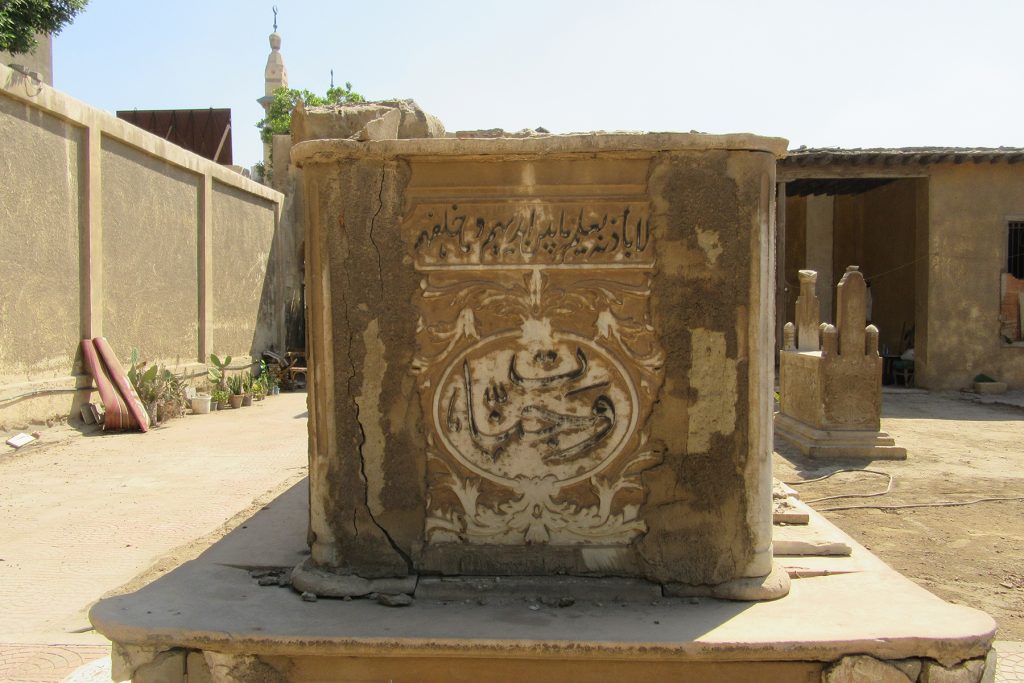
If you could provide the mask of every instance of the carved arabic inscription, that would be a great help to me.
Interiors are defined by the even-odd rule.
[[[413,231],[414,251],[419,266],[525,264],[540,265],[651,262],[650,224],[646,205],[615,202],[578,202],[491,204],[459,203],[417,206],[406,223]]]
[[[649,300],[653,252],[646,205],[608,202],[599,205],[531,204],[419,205],[403,223],[403,236],[423,277],[416,302],[420,314],[414,370],[418,375],[421,401],[432,422],[428,440],[428,511],[425,533],[429,543],[485,543],[624,544],[646,531],[637,513],[642,499],[638,473],[655,463],[644,427],[662,380],[663,353],[650,317]],[[578,218],[573,228],[557,227],[570,212]],[[615,249],[595,248],[605,242]]]

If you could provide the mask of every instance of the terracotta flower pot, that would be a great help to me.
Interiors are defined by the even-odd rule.
[[[251,406],[253,402],[253,396],[251,393],[243,394],[241,405],[245,407]]]
[[[232,394],[229,399],[230,406],[235,409],[240,408],[242,404],[243,399],[243,395],[238,395]]]

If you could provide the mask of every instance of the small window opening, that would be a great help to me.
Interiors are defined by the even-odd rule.
[[[1008,251],[1007,272],[1017,279],[1024,279],[1024,221],[1010,221],[1008,224]]]

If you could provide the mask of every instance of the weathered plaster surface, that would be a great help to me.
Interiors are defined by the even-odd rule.
[[[696,395],[696,400],[691,404],[688,430],[687,449],[695,454],[709,450],[713,436],[731,434],[735,430],[737,378],[736,373],[737,360],[726,357],[725,333],[699,329],[692,330],[691,341],[694,357],[690,378],[690,386]]]
[[[104,333],[118,356],[126,358],[134,346],[147,358],[190,359],[198,355],[198,319],[197,236],[199,177],[159,159],[153,158],[114,140],[104,139],[102,147],[103,279],[103,311]]]
[[[377,319],[371,319],[363,333],[363,345],[366,350],[363,375],[359,394],[355,399],[363,427],[365,440],[363,448],[364,471],[367,482],[368,496],[367,504],[374,517],[384,513],[381,497],[385,482],[383,457],[386,438],[382,427],[381,400],[381,391],[387,369],[385,357],[386,349],[380,337]]]
[[[659,274],[660,294],[655,304],[667,352],[665,369],[668,382],[652,417],[654,432],[666,441],[662,464],[644,473],[648,534],[637,543],[638,550],[656,580],[693,584],[716,583],[743,575],[768,544],[756,541],[763,533],[764,519],[748,507],[758,505],[762,453],[752,441],[760,417],[764,378],[750,358],[760,358],[765,330],[759,317],[770,314],[758,302],[762,263],[760,226],[762,175],[770,172],[770,164],[754,153],[729,154],[713,151],[698,155],[663,155],[652,169],[650,190],[665,234],[659,245],[659,253],[698,253],[700,258],[684,257],[684,266]],[[725,414],[716,425],[694,425],[726,396],[735,399],[735,417]],[[701,247],[694,225],[715,233],[723,251],[714,265]],[[714,389],[715,373],[701,358],[706,350],[718,354],[722,365],[721,384]],[[695,439],[680,449],[678,438],[680,429]],[[728,433],[720,432],[733,421]]]
[[[927,358],[918,381],[920,385],[933,389],[954,389],[970,387],[975,375],[985,373],[1015,388],[1024,386],[1024,348],[1005,346],[999,337],[1000,286],[999,274],[1006,269],[1007,219],[1024,217],[1024,169],[1018,165],[996,164],[943,164],[930,167],[929,202],[927,338]]]
[[[213,185],[212,215],[213,273],[213,350],[222,353],[229,350],[260,351],[276,341],[271,324],[273,313],[274,270],[270,267],[276,225],[275,207],[271,202],[215,181]]]
[[[321,490],[320,509],[312,517],[314,561],[337,558],[331,565],[367,577],[403,575],[410,569],[406,557],[422,526],[422,462],[417,462],[408,434],[417,427],[415,421],[391,422],[396,403],[416,404],[411,392],[401,393],[406,368],[412,364],[412,345],[396,343],[396,339],[412,339],[417,321],[408,301],[416,282],[399,267],[403,252],[378,232],[380,225],[395,224],[399,210],[398,193],[408,173],[402,164],[357,163],[330,177],[320,172],[307,173],[305,181],[315,212],[307,236],[315,252],[310,260],[310,286],[306,286],[311,307],[324,305],[332,336],[313,342],[319,384],[313,395],[313,411],[320,411],[317,420],[330,434],[317,454],[316,467],[324,479],[312,483],[315,499]],[[375,420],[368,441],[359,401],[364,401]],[[383,344],[387,351],[383,359],[374,358],[367,378],[367,341],[374,352]],[[325,321],[311,315],[311,326],[322,331]],[[388,435],[382,453],[376,437],[383,433]],[[381,504],[380,518],[371,512],[370,503]],[[318,288],[323,277],[331,286],[329,293]],[[378,389],[381,368],[386,368]],[[334,539],[326,545],[321,538]],[[377,477],[383,468],[383,482]]]
[[[72,370],[78,339],[79,213],[81,130],[52,116],[11,99],[0,97],[0,139],[5,141],[0,160],[0,222],[3,246],[0,256],[0,338],[0,385],[68,374]]]

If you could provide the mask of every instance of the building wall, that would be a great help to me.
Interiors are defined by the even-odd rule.
[[[6,66],[13,64],[21,65],[27,72],[35,72],[39,74],[43,83],[52,86],[53,82],[52,36],[47,34],[37,34],[38,45],[34,51],[29,53],[13,54],[6,52],[0,52],[0,65]]]
[[[266,348],[274,342],[271,326],[253,327],[252,320],[274,321],[269,294],[264,292],[265,283],[270,285],[267,276],[272,244],[275,232],[275,205],[270,201],[216,181],[213,185],[213,229],[212,242],[214,255],[213,284],[216,294],[213,310],[213,337],[217,348],[226,352],[232,349]]]
[[[147,359],[198,372],[210,352],[242,358],[272,345],[283,349],[284,339],[271,315],[277,291],[270,267],[283,195],[0,65],[0,245],[0,385],[0,429],[74,410],[76,401],[88,400],[90,379],[76,362],[80,338],[104,335],[124,360],[134,346]]]
[[[101,159],[103,239],[102,243],[103,295],[103,330],[116,353],[124,359],[134,346],[147,357],[188,361],[195,360],[199,351],[197,232],[199,184],[196,176],[161,159],[150,156],[115,139],[107,138],[102,141]]]
[[[79,238],[81,170],[79,165],[82,143],[81,130],[59,119],[9,98],[0,97],[0,136],[4,151],[0,155],[0,233],[4,247],[0,251],[0,356],[0,385],[23,381],[33,377],[69,374],[73,367],[79,327]]]
[[[927,311],[928,358],[924,367],[919,370],[919,383],[932,389],[954,389],[968,387],[976,374],[985,373],[1018,388],[1024,387],[1024,347],[1006,345],[999,336],[1000,276],[1006,269],[1007,218],[1024,217],[1024,165],[1000,163],[960,164],[946,163],[930,168],[928,263],[929,293]]]

